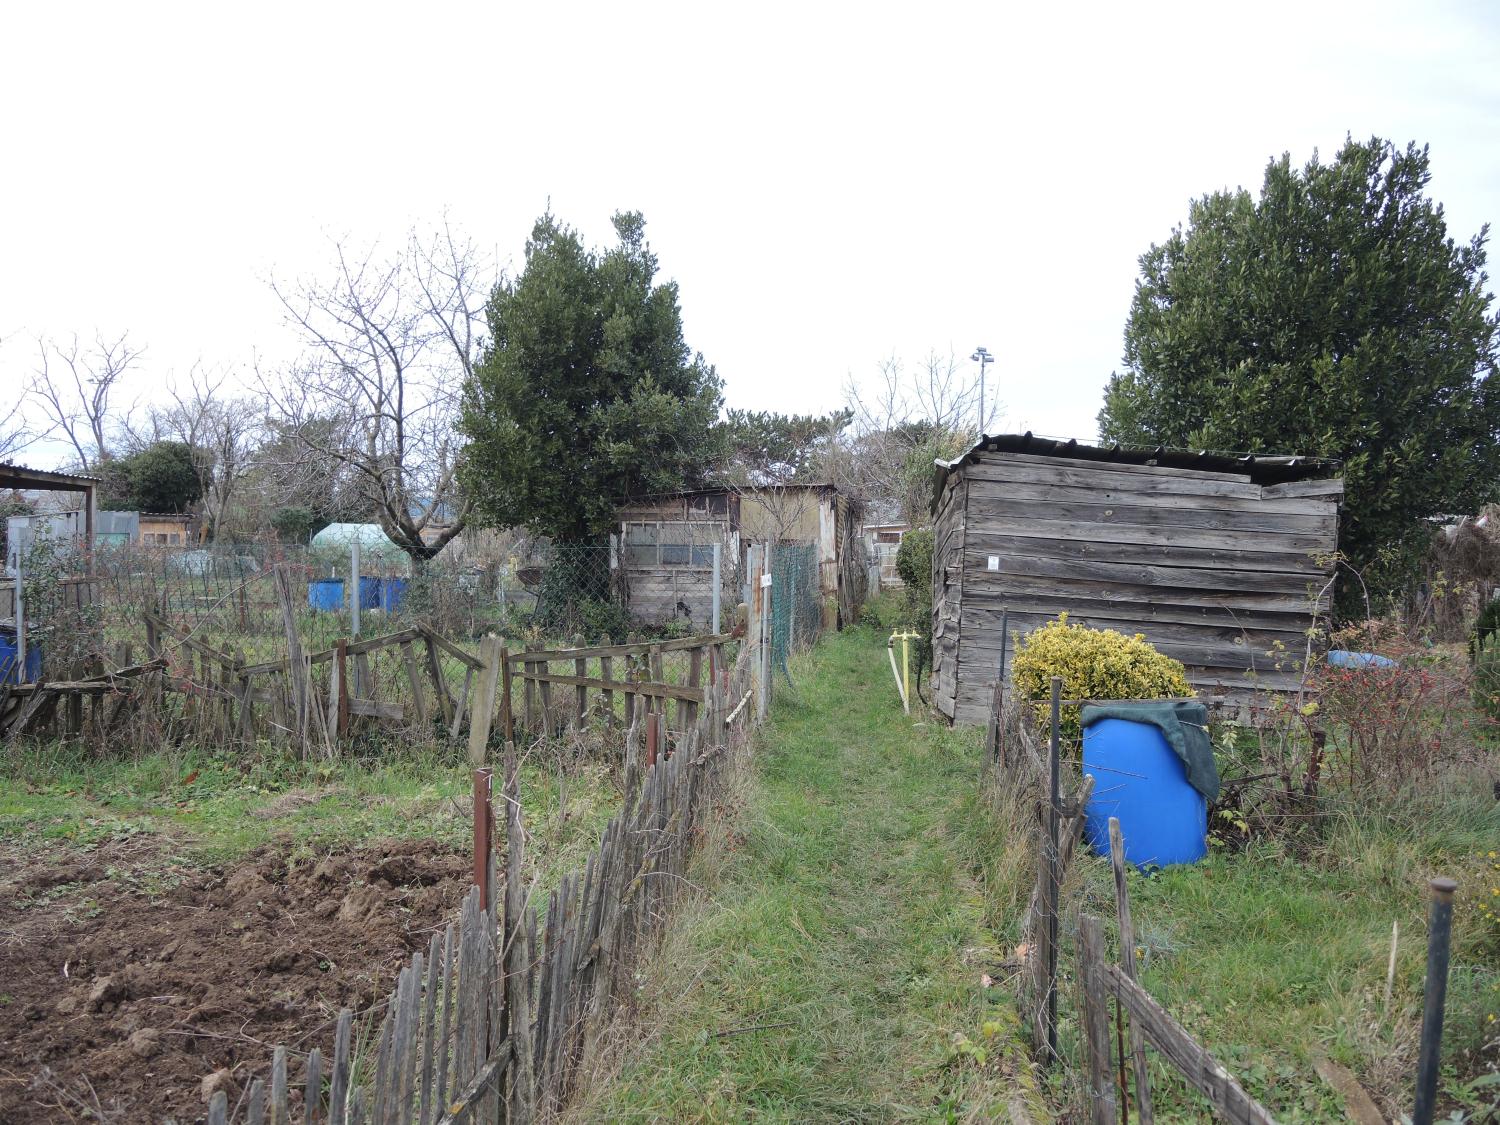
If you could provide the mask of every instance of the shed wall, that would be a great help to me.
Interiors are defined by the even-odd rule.
[[[962,518],[940,509],[935,567],[961,600],[960,637],[935,582],[934,682],[940,709],[962,723],[984,720],[999,658],[1001,609],[1008,608],[1012,635],[1025,633],[1065,611],[1078,623],[1144,635],[1160,650],[1182,661],[1195,688],[1204,696],[1241,696],[1259,688],[1295,688],[1314,615],[1324,609],[1337,537],[1339,482],[1317,481],[1262,487],[1248,476],[985,451],[951,474],[943,505],[964,510]],[[951,711],[942,703],[952,674]]]

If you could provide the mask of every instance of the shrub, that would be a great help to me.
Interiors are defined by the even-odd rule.
[[[1487,637],[1482,636],[1477,639],[1473,675],[1473,695],[1475,704],[1490,721],[1500,721],[1500,639],[1491,634]]]
[[[1049,723],[1050,680],[1061,676],[1063,698],[1098,700],[1155,698],[1192,695],[1182,663],[1160,653],[1139,634],[1130,637],[1113,630],[1098,630],[1068,623],[1066,612],[1022,638],[1010,666],[1013,683],[1023,698],[1036,700],[1040,722]],[[1077,739],[1081,736],[1080,711],[1077,707],[1063,708],[1060,731],[1064,739]]]
[[[1477,664],[1481,649],[1500,629],[1500,600],[1491,600],[1485,604],[1478,616],[1470,642],[1470,651]]]
[[[913,529],[904,535],[897,552],[896,569],[903,583],[902,610],[906,626],[919,635],[914,645],[915,675],[919,696],[923,668],[931,667],[932,595],[932,565],[934,545],[932,529]]]

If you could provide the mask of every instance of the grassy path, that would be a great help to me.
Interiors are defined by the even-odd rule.
[[[644,993],[650,1039],[629,1053],[622,1073],[581,1110],[585,1120],[686,1121],[852,1121],[1001,1119],[1019,1087],[1011,1037],[1015,1022],[1002,988],[983,983],[1000,957],[985,937],[984,901],[975,880],[984,821],[975,792],[978,762],[973,731],[960,734],[901,715],[880,640],[861,630],[830,638],[799,668],[796,688],[783,688],[757,753],[740,835],[702,877],[711,881],[707,898],[682,916]]]

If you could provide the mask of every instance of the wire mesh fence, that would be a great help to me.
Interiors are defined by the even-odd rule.
[[[782,543],[773,550],[771,563],[773,579],[771,637],[773,666],[789,678],[789,659],[792,654],[812,645],[822,633],[823,611],[816,543]]]
[[[67,683],[152,662],[181,699],[162,710],[171,730],[153,727],[142,738],[181,737],[178,720],[189,721],[187,736],[282,737],[306,724],[285,676],[306,680],[308,691],[323,699],[343,689],[360,709],[418,727],[456,724],[474,672],[455,647],[473,654],[484,634],[502,635],[516,651],[690,637],[733,628],[736,603],[749,600],[739,543],[662,542],[648,555],[641,543],[573,546],[523,542],[481,564],[460,555],[414,563],[404,555],[291,547],[276,542],[190,547],[123,545],[98,548],[89,556],[46,542],[35,544],[19,562],[20,578],[0,583],[0,681]],[[816,546],[784,542],[775,549],[771,666],[786,672],[789,655],[819,637],[824,619]],[[349,646],[348,684],[332,680],[335,649]],[[84,723],[105,733],[126,727],[101,714]],[[681,605],[662,602],[662,589],[677,590]],[[312,661],[306,674],[294,668],[304,659]]]

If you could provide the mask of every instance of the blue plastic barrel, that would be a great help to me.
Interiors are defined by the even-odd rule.
[[[1096,852],[1107,855],[1110,849],[1108,823],[1111,816],[1119,819],[1127,860],[1142,870],[1200,861],[1207,853],[1207,799],[1188,782],[1184,767],[1160,730],[1154,724],[1111,718],[1098,720],[1085,729],[1083,741],[1083,773],[1095,776],[1095,788],[1085,811],[1085,837]]]
[[[1341,668],[1386,668],[1395,667],[1397,662],[1387,657],[1373,653],[1342,650],[1330,650],[1327,654],[1327,661],[1330,666]]]
[[[339,612],[344,606],[344,581],[335,577],[310,581],[308,587],[308,604],[314,610],[324,612]]]
[[[387,613],[394,613],[399,611],[403,605],[407,590],[407,579],[398,577],[388,577],[381,579],[380,598],[380,609]]]
[[[361,576],[359,579],[360,605],[361,610],[371,610],[379,608],[381,599],[382,580],[375,576]]]
[[[41,676],[42,654],[41,649],[34,645],[28,645],[26,655],[24,679],[22,676],[18,658],[18,646],[14,632],[9,630],[0,633],[0,683],[16,684],[36,682]]]

